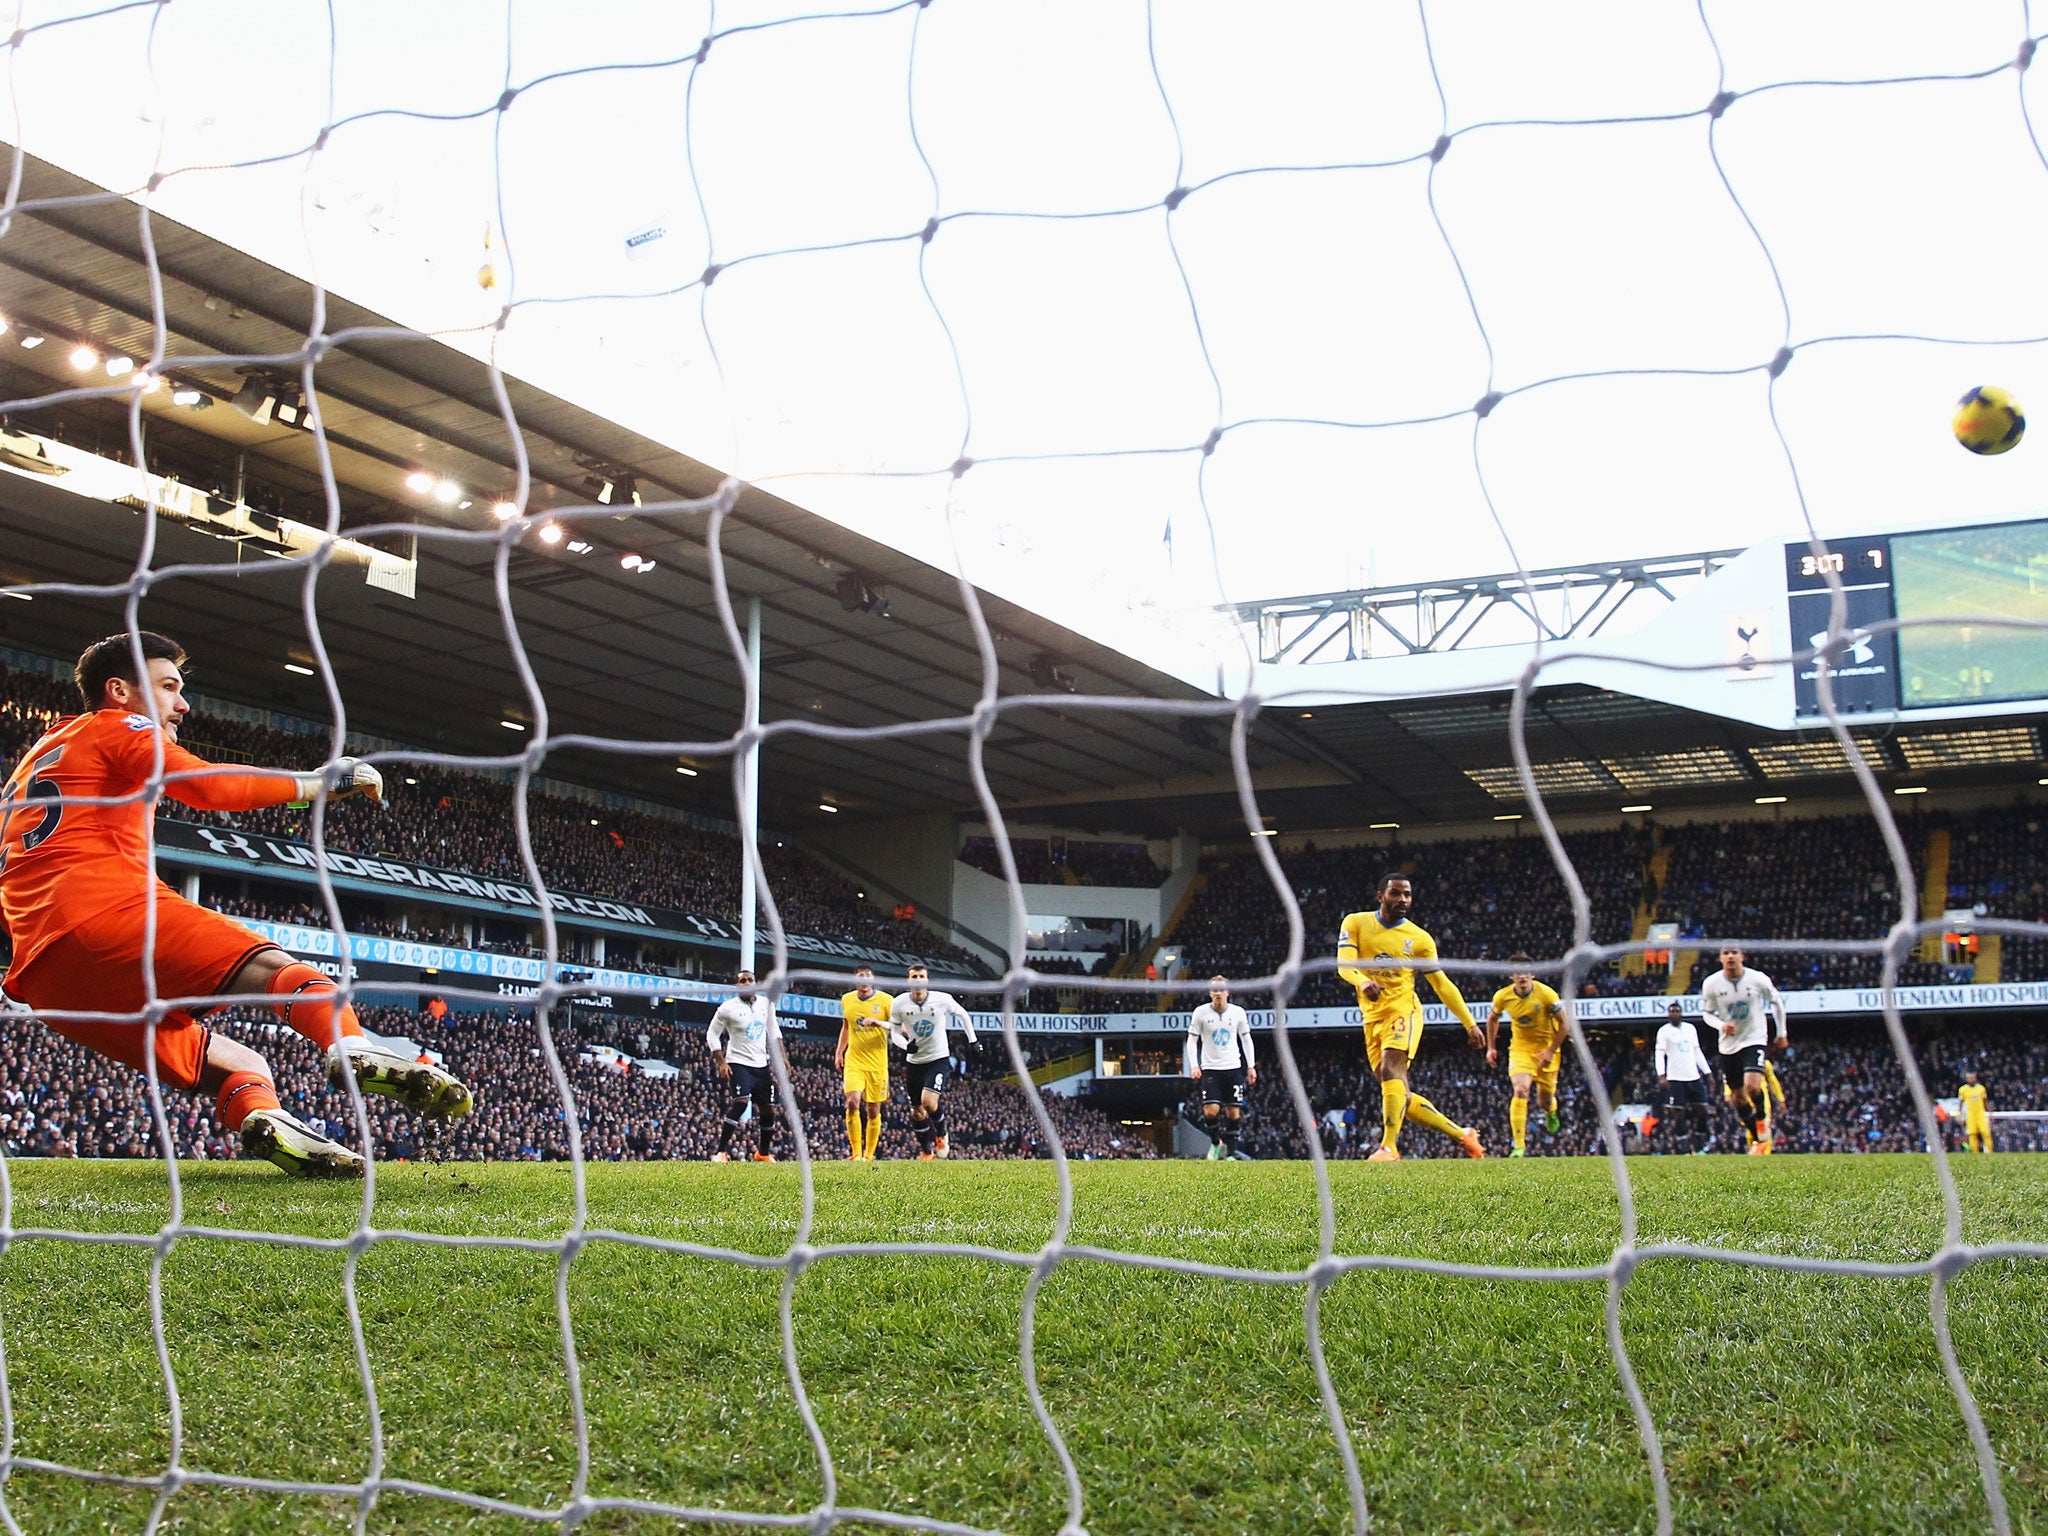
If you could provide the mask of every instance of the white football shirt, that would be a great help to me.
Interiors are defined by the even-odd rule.
[[[1656,1074],[1660,1077],[1675,1082],[1694,1081],[1709,1074],[1710,1066],[1700,1047],[1696,1030],[1691,1022],[1681,1019],[1660,1026],[1655,1043]]]
[[[1774,1010],[1782,1026],[1783,1002],[1772,980],[1763,973],[1747,966],[1739,979],[1731,982],[1723,972],[1717,971],[1702,984],[1701,1014],[1718,1029],[1720,1053],[1724,1055],[1767,1043],[1767,1016]],[[1723,1025],[1736,1026],[1731,1030],[1722,1030]]]
[[[1200,1070],[1225,1070],[1255,1065],[1255,1053],[1248,1017],[1244,1009],[1235,1003],[1227,1003],[1220,1012],[1208,1001],[1192,1010],[1188,1029],[1190,1054],[1198,1049]]]
[[[750,1002],[734,996],[721,1003],[707,1029],[707,1044],[712,1051],[720,1050],[722,1035],[728,1039],[725,1050],[729,1063],[759,1068],[768,1066],[767,1046],[770,1039],[779,1043],[779,1026],[773,1005],[767,997],[757,993]]]
[[[923,1003],[916,1002],[909,991],[896,994],[891,1009],[892,1038],[907,1049],[907,1061],[913,1064],[923,1064],[949,1056],[948,1037],[949,1021],[955,1021],[964,1031],[970,1045],[978,1042],[970,1015],[954,997],[944,992],[927,990]]]

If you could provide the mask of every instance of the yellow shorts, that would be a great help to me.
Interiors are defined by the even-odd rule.
[[[861,1066],[849,1058],[843,1072],[843,1086],[846,1093],[859,1092],[867,1104],[885,1104],[889,1097],[888,1071],[885,1066]]]
[[[1965,1118],[1965,1136],[1977,1136],[1989,1139],[1991,1135],[1991,1124],[1988,1117],[1970,1115]]]
[[[1363,1025],[1369,1065],[1377,1072],[1383,1051],[1400,1050],[1412,1061],[1420,1047],[1424,1022],[1421,1010],[1418,1006],[1405,1015],[1399,1015],[1386,1018],[1368,1018]]]
[[[1511,1045],[1508,1067],[1510,1075],[1527,1074],[1533,1077],[1539,1087],[1554,1094],[1562,1061],[1562,1046],[1552,1056],[1548,1065],[1540,1068],[1537,1064],[1544,1048],[1533,1045],[1526,1046],[1517,1043]]]

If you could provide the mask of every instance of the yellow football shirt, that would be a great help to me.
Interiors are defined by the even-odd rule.
[[[1980,1083],[1975,1085],[1965,1084],[1960,1087],[1957,1095],[1969,1120],[1980,1120],[1988,1118],[1988,1098],[1986,1085]]]
[[[855,990],[846,992],[841,999],[844,1016],[851,1024],[846,1062],[848,1070],[863,1069],[888,1071],[888,1028],[893,999],[890,994],[877,990],[863,1000]]]
[[[1478,1029],[1459,990],[1442,971],[1431,967],[1438,954],[1433,937],[1409,919],[1387,926],[1374,909],[1349,914],[1341,925],[1338,948],[1339,976],[1359,988],[1369,978],[1380,985],[1380,997],[1369,1002],[1360,990],[1359,1005],[1367,1027],[1406,1017],[1418,1008],[1415,977],[1420,968],[1441,1000],[1469,1032]],[[1387,963],[1408,960],[1406,965]]]
[[[1507,1017],[1512,1026],[1511,1047],[1518,1051],[1528,1051],[1538,1054],[1549,1048],[1556,1036],[1562,1001],[1556,991],[1547,984],[1537,981],[1526,999],[1517,995],[1512,984],[1501,988],[1491,999],[1491,1010]]]

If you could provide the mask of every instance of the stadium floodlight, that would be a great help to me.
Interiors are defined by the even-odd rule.
[[[204,410],[212,404],[211,397],[201,390],[188,386],[183,386],[174,390],[171,398],[174,405]]]
[[[822,812],[838,815],[840,808],[828,802],[820,802],[818,809]]]
[[[432,491],[435,484],[435,477],[423,471],[413,471],[406,476],[405,485],[408,490],[416,494],[426,494]]]
[[[1634,804],[1621,806],[1621,812],[1625,814],[1630,813],[1648,812],[1654,810],[1654,806],[1650,804]]]
[[[1497,822],[1518,821],[1524,818],[1521,813],[1505,813],[1495,815],[1492,819]]]
[[[564,539],[564,531],[559,523],[548,523],[540,528],[539,537],[543,542],[551,545],[559,543]]]
[[[41,346],[46,338],[39,334],[31,333],[24,333],[20,339],[20,346],[26,350],[32,350]]]
[[[1787,802],[1787,797],[1782,795],[1756,797],[1754,803],[1761,805],[1782,804]]]
[[[508,500],[502,500],[495,503],[491,509],[494,517],[501,522],[509,521],[518,515],[518,508],[515,502]]]
[[[691,777],[695,777],[699,776],[699,770],[693,766],[685,765],[678,765],[675,771],[680,775]]]
[[[303,676],[312,676],[317,675],[312,667],[289,661],[284,664],[284,670],[290,673]]]
[[[593,551],[595,546],[586,540],[572,539],[567,542],[565,548],[568,553],[579,555],[587,554]]]
[[[442,478],[434,483],[431,494],[435,501],[444,505],[452,505],[462,497],[462,487],[451,479]]]
[[[528,729],[525,724],[511,719],[501,719],[500,723],[501,727],[517,732],[524,732]]]
[[[134,359],[125,355],[119,355],[107,360],[105,370],[110,377],[122,377],[133,371],[135,367]]]
[[[229,403],[260,425],[268,425],[278,402],[278,394],[258,376],[252,375],[245,379]]]
[[[98,354],[88,346],[80,345],[73,350],[68,360],[74,369],[81,372],[92,370],[99,362]]]
[[[1397,822],[1382,822],[1369,824],[1369,829],[1374,830],[1387,830],[1398,829],[1401,824]]]
[[[5,334],[9,329],[9,324],[4,316],[0,316],[0,334]]]
[[[1897,786],[1891,792],[1895,795],[1918,795],[1928,793],[1928,786]]]

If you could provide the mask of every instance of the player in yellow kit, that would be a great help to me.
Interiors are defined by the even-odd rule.
[[[1413,904],[1412,884],[1405,875],[1388,874],[1378,884],[1378,911],[1355,912],[1344,918],[1339,937],[1339,975],[1357,988],[1369,1062],[1380,1084],[1383,1104],[1383,1142],[1368,1161],[1398,1161],[1398,1138],[1405,1121],[1412,1120],[1451,1136],[1473,1159],[1485,1156],[1477,1130],[1450,1122],[1429,1100],[1409,1089],[1408,1076],[1422,1037],[1423,1015],[1415,984],[1418,969],[1463,1025],[1474,1049],[1484,1048],[1480,1030],[1456,986],[1432,962],[1438,958],[1433,937],[1407,919]]]
[[[1559,1128],[1556,1091],[1566,1030],[1561,999],[1555,990],[1526,971],[1516,971],[1491,1000],[1486,1029],[1486,1057],[1489,1068],[1498,1066],[1497,1038],[1501,1020],[1511,1021],[1509,1068],[1513,1096],[1509,1113],[1514,1157],[1526,1157],[1528,1115],[1532,1085],[1544,1110],[1546,1132],[1555,1135]],[[1509,956],[1510,965],[1530,965],[1526,953]]]
[[[855,989],[842,995],[843,1025],[835,1051],[835,1067],[842,1071],[850,1160],[873,1161],[881,1133],[881,1109],[889,1097],[888,1046],[893,997],[875,989],[872,969],[862,966],[854,971]]]
[[[1979,1080],[1978,1073],[1973,1070],[1965,1073],[1965,1081],[1958,1091],[1958,1097],[1964,1110],[1966,1145],[1971,1152],[1989,1153],[1993,1151],[1992,1133],[1988,1109],[1987,1089]]]

